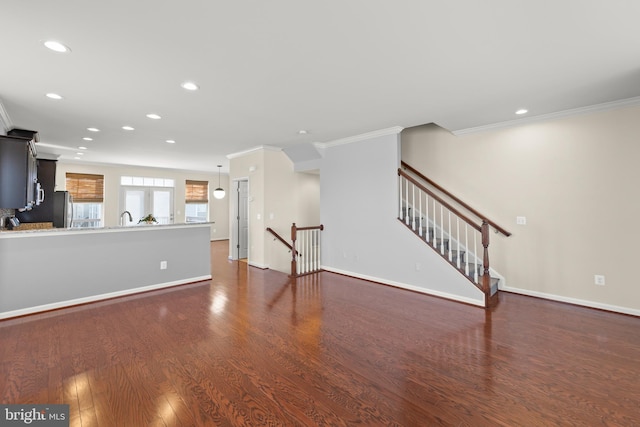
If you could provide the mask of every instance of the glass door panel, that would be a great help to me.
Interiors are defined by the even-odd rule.
[[[172,199],[173,193],[172,189],[153,189],[151,192],[153,210],[153,214],[159,224],[169,224],[173,223],[173,216],[172,212],[173,208],[173,203]]]
[[[159,224],[169,224],[173,223],[173,188],[167,188],[160,189],[151,187],[132,187],[126,186],[121,188],[121,206],[123,206],[123,211],[130,211],[133,221],[129,222],[126,214],[124,224],[127,226],[138,225],[138,221],[150,214],[154,216]]]
[[[128,222],[128,216],[124,215],[124,225],[129,226],[137,225],[139,220],[145,216],[145,208],[146,192],[142,189],[125,189],[125,199],[124,210],[130,212],[133,220],[133,222]]]

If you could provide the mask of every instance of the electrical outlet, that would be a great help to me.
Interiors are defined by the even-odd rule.
[[[415,265],[415,269],[416,271],[420,271],[421,266],[420,263],[416,262]]]
[[[160,269],[162,270],[166,270],[168,266],[167,261],[161,261],[160,264]]]
[[[517,216],[516,219],[516,224],[519,225],[525,225],[527,224],[527,220],[525,216]]]
[[[605,276],[603,275],[594,275],[594,284],[597,285],[604,286],[605,284]]]

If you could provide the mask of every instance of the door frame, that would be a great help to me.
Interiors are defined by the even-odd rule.
[[[230,220],[231,226],[231,230],[229,252],[229,260],[238,260],[239,228],[238,220],[239,212],[239,199],[238,195],[239,191],[239,183],[243,181],[247,182],[247,219],[248,229],[251,230],[251,199],[249,195],[250,193],[250,181],[249,177],[240,177],[232,180],[232,187],[233,195],[229,195],[231,199],[230,202],[232,214]],[[250,263],[251,232],[248,232],[247,241],[247,262]]]

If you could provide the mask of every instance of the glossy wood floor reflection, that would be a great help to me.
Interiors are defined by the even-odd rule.
[[[566,426],[640,426],[640,319],[510,294],[502,294],[499,306],[490,314],[478,308],[329,273],[306,277],[293,285],[285,275],[226,260],[228,241],[212,243],[213,277],[212,281],[0,322],[0,396],[2,403],[69,403],[72,426],[381,426]]]

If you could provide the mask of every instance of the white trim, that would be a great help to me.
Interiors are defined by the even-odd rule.
[[[249,261],[248,260],[248,265],[261,269],[269,269],[269,266],[267,265],[257,263]]]
[[[631,315],[640,317],[640,310],[601,303],[556,295],[547,293],[505,286],[500,288],[500,290],[508,292],[550,300],[560,302],[609,311],[618,313]]]
[[[0,319],[4,319],[58,309],[78,305],[104,300],[118,297],[176,286],[201,281],[210,280],[213,276],[209,275],[188,278],[175,281],[145,286],[126,290],[91,296],[37,306],[20,309],[7,312],[0,313]]]
[[[321,148],[326,148],[338,146],[360,141],[371,139],[378,137],[390,135],[398,134],[405,128],[398,126],[388,128],[357,135],[336,140],[324,143],[314,143],[315,146]]]
[[[469,128],[452,131],[450,132],[457,136],[490,130],[505,128],[526,124],[550,120],[557,119],[569,116],[606,111],[620,108],[640,105],[640,97],[634,97],[621,100],[603,103],[590,106],[572,109],[551,113],[517,119]]]
[[[2,102],[2,100],[0,100],[0,123],[4,129],[0,129],[1,130],[5,133],[13,127],[13,124],[11,119]]]
[[[261,145],[246,150],[234,153],[229,154],[225,157],[228,159],[233,159],[254,153],[262,150],[267,151],[276,151],[274,152],[282,151],[282,148],[266,145]]]
[[[481,307],[484,307],[484,299],[480,300],[462,297],[456,295],[424,288],[402,283],[356,273],[325,266],[321,266],[321,269],[326,271],[340,274],[369,281],[383,284],[434,296],[465,303]]]

